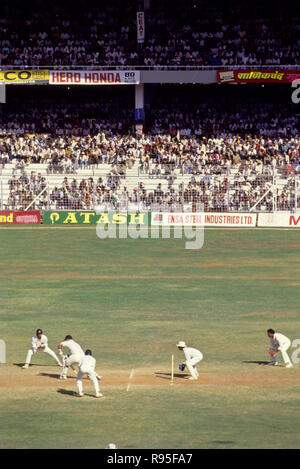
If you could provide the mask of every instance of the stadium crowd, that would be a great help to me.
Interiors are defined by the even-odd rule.
[[[172,209],[191,204],[207,211],[220,210],[248,210],[260,199],[257,209],[271,210],[275,204],[280,210],[291,209],[297,197],[294,175],[300,173],[299,115],[283,100],[261,100],[255,91],[255,98],[231,100],[230,92],[225,102],[214,87],[212,98],[206,90],[196,99],[198,88],[190,87],[190,98],[176,98],[178,91],[171,90],[171,99],[166,99],[164,87],[161,101],[146,104],[146,118],[143,134],[137,134],[134,121],[133,96],[128,90],[122,95],[97,92],[91,100],[86,89],[82,100],[41,98],[36,89],[32,99],[9,96],[8,103],[0,107],[0,164],[2,168],[12,167],[7,206],[11,208],[24,208],[31,204],[33,208],[88,209],[107,204],[117,209],[133,204],[141,208]],[[300,18],[288,4],[273,3],[272,7],[257,0],[251,5],[241,2],[221,2],[221,10],[217,0],[212,4],[209,0],[146,1],[145,22],[145,43],[137,44],[136,13],[138,4],[121,0],[107,1],[86,9],[88,1],[33,0],[29,2],[12,0],[0,4],[0,65],[20,67],[53,66],[93,67],[110,66],[166,66],[287,65],[300,64]],[[271,185],[277,174],[285,182],[277,195],[272,194]],[[100,177],[92,174],[103,165],[108,165],[107,173]],[[132,187],[128,174],[135,173],[139,176]],[[31,164],[39,164],[43,170],[32,171]],[[90,170],[91,177],[82,176],[84,168]],[[51,179],[57,182],[49,186]]]
[[[279,210],[292,209],[295,203],[296,192],[294,176],[300,174],[299,116],[281,104],[253,103],[234,104],[230,107],[217,100],[210,103],[208,98],[205,103],[198,103],[195,109],[191,109],[190,104],[167,109],[159,105],[151,111],[147,127],[142,135],[135,134],[129,109],[120,107],[107,114],[104,102],[89,102],[75,106],[71,104],[51,105],[41,101],[35,108],[27,105],[13,112],[9,104],[0,121],[0,151],[2,167],[8,167],[13,163],[13,176],[9,181],[9,196],[6,205],[13,209],[25,208],[43,191],[42,195],[31,206],[37,209],[73,209],[88,210],[98,206],[122,209],[132,206],[147,210],[181,210],[186,206],[208,211],[228,211],[248,210],[262,197],[256,209],[269,211],[276,205]],[[278,176],[285,182],[274,202],[274,195],[270,189],[273,179]],[[108,169],[102,177],[94,176],[94,170],[104,166]],[[31,163],[40,163],[45,173],[30,170]],[[130,184],[130,170],[135,170],[134,185]],[[90,177],[82,176],[81,169],[90,169]],[[40,113],[39,104],[44,111]]]
[[[182,175],[174,175],[155,180],[155,187],[147,187],[147,180],[143,177],[135,178],[135,186],[132,190],[128,190],[127,185],[130,181],[116,171],[109,172],[105,177],[82,177],[66,176],[58,178],[51,186],[51,179],[47,182],[47,177],[35,171],[27,172],[23,169],[20,176],[15,175],[8,181],[9,189],[7,204],[8,209],[25,209],[31,204],[31,209],[46,210],[93,210],[98,207],[107,210],[130,210],[181,211],[188,209],[206,211],[248,211],[255,206],[258,211],[273,211],[275,203],[277,210],[295,210],[296,206],[300,208],[300,185],[295,186],[294,172],[289,172],[284,168],[275,172],[276,177],[284,181],[283,186],[273,192],[274,172],[272,168],[251,162],[236,165],[236,172],[231,172],[227,167],[207,167],[201,172],[197,171],[187,179],[183,179]],[[167,186],[161,184],[165,178],[168,182]],[[300,175],[300,164],[296,172]]]
[[[124,93],[117,99],[111,99],[105,94],[96,94],[97,98],[82,101],[76,97],[56,102],[49,98],[41,97],[21,100],[12,98],[2,108],[0,116],[0,163],[3,167],[14,160],[20,168],[34,162],[46,165],[49,173],[57,172],[76,173],[77,169],[96,167],[104,163],[118,169],[118,173],[124,173],[127,168],[138,167],[140,172],[154,176],[169,175],[174,167],[188,174],[208,166],[231,166],[250,161],[261,162],[265,165],[281,166],[289,164],[294,168],[299,164],[299,115],[284,98],[272,103],[272,97],[264,102],[259,99],[252,101],[252,97],[233,93],[225,96],[214,94],[219,88],[213,88],[205,100],[195,99],[193,87],[188,94],[184,92],[176,98],[176,92],[171,87],[169,91],[174,101],[155,99],[150,110],[146,112],[146,123],[143,135],[135,134],[134,111],[130,106],[130,98]],[[168,88],[163,88],[163,93],[167,92]]]
[[[112,2],[101,1],[101,5],[86,9],[86,2],[66,0],[63,2],[34,0],[30,3],[13,0],[0,6],[0,65],[12,66],[70,66],[117,66],[134,65],[153,66],[254,65],[299,64],[300,54],[300,22],[295,10],[289,15],[288,3],[281,4],[273,3],[271,8],[262,2],[255,2],[250,9],[248,3],[238,2],[232,9],[231,2],[226,3],[222,2],[222,10],[218,6],[218,2],[214,2],[214,6],[207,0],[177,0],[160,2],[156,0],[151,0],[150,7],[145,13],[146,34],[144,44],[137,44],[136,19],[137,4],[120,0]]]

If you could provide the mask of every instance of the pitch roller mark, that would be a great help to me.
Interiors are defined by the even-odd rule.
[[[131,381],[134,375],[134,369],[132,369],[129,376],[129,380],[126,390],[128,392],[130,388],[131,384]]]

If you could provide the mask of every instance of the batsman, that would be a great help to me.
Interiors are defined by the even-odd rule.
[[[59,379],[67,379],[67,374],[69,366],[74,370],[73,365],[79,363],[84,355],[84,353],[81,347],[78,343],[74,341],[71,335],[66,335],[65,339],[58,345],[60,355],[64,357],[63,363],[63,367],[62,372]],[[62,351],[63,347],[68,348],[68,355],[64,356]]]
[[[197,349],[192,347],[188,347],[184,341],[179,341],[177,344],[178,349],[182,351],[184,353],[186,361],[179,365],[179,369],[184,372],[185,366],[186,366],[191,376],[188,378],[191,380],[197,380],[199,376],[196,365],[203,359],[203,354]]]

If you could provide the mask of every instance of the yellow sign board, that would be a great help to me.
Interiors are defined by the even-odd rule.
[[[31,83],[33,84],[42,81],[49,81],[49,70],[31,70],[28,69],[24,70],[5,70],[0,71],[0,83],[11,84],[18,84]]]

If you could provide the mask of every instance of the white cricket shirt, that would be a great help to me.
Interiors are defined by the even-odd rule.
[[[47,346],[48,344],[48,339],[46,335],[42,334],[41,339],[40,339],[36,336],[32,337],[32,344],[33,348],[37,349],[41,346]]]
[[[61,343],[62,346],[68,348],[70,356],[71,355],[75,355],[79,354],[80,355],[84,355],[84,353],[80,345],[77,343],[72,339],[68,340],[66,340],[62,342]]]
[[[280,333],[276,332],[273,337],[274,338],[270,337],[270,341],[271,345],[276,347],[278,348],[284,346],[290,346],[291,342],[289,338],[284,335]]]
[[[80,371],[84,372],[93,371],[95,370],[96,362],[95,358],[93,356],[89,355],[84,355],[81,359],[80,363],[78,364]]]
[[[186,360],[188,361],[194,358],[198,357],[202,357],[202,353],[197,349],[190,347],[185,347],[183,350]]]

